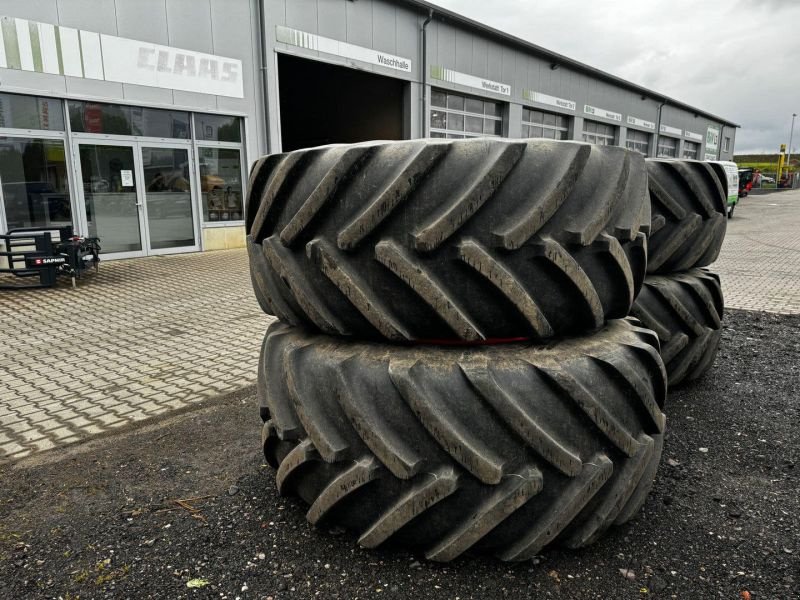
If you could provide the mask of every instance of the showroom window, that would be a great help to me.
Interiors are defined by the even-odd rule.
[[[523,107],[522,112],[522,136],[525,138],[542,138],[562,140],[568,139],[569,117],[548,112]]]
[[[651,137],[649,133],[629,128],[626,134],[626,147],[627,149],[639,152],[644,155],[647,156],[649,152],[650,138]]]
[[[456,139],[468,137],[491,136],[501,136],[503,131],[502,114],[502,103],[490,101],[478,98],[435,89],[431,91],[430,133],[431,137]]]
[[[694,142],[684,141],[684,145],[683,156],[684,159],[697,159],[699,154],[699,144]]]
[[[0,93],[0,128],[54,131],[65,131],[63,104],[61,100],[52,98],[12,94]]]
[[[678,154],[678,139],[660,135],[658,141],[657,156],[665,158],[676,158]]]
[[[71,131],[75,133],[85,133],[183,139],[190,140],[189,112],[183,111],[82,101],[69,100],[68,107]]]
[[[25,130],[25,134],[0,136],[0,184],[2,191],[2,220],[7,229],[26,227],[58,227],[72,224],[72,210],[68,179],[68,172],[63,130],[65,125],[62,100],[43,97],[0,93],[0,127],[10,130]]]
[[[223,224],[242,221],[244,217],[244,209],[242,163],[242,118],[233,116],[202,114],[194,114],[195,136],[198,143],[198,161],[200,181],[202,211],[205,224]]]
[[[599,145],[614,145],[615,141],[616,128],[615,126],[589,120],[584,120],[583,131],[583,141]]]
[[[27,227],[58,227],[72,224],[72,213],[68,182],[68,171],[63,140],[14,137],[0,137],[0,181],[2,185],[3,203],[5,211],[5,224],[8,229]]]

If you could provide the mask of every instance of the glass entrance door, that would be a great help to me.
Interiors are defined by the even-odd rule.
[[[91,237],[99,237],[103,255],[107,257],[122,258],[198,250],[197,233],[197,219],[192,181],[193,168],[189,146],[180,147],[134,142],[130,143],[106,141],[99,143],[86,143],[82,140],[76,144],[79,155],[86,229]]]
[[[135,164],[135,146],[124,144],[78,144],[83,196],[88,234],[92,237],[99,237],[103,254],[112,254],[124,256],[136,256],[144,254],[144,234],[142,226],[142,208]]]
[[[192,171],[189,159],[189,149],[142,145],[141,150],[149,246],[152,253],[174,252],[196,248],[194,209],[192,189]]]

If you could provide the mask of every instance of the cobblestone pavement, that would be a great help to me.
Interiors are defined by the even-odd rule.
[[[254,382],[261,339],[270,319],[259,308],[251,290],[244,249],[147,258],[102,263],[98,272],[72,290],[67,279],[55,289],[0,292],[0,460],[17,458],[175,410],[210,397],[230,393]]]
[[[720,274],[726,307],[789,314],[800,314],[800,189],[761,195],[749,195],[736,207],[733,218],[728,221],[728,228],[720,258],[711,268]]]

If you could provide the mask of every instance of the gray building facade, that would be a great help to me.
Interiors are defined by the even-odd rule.
[[[723,160],[733,159],[736,124],[418,0],[118,0],[114,3],[103,0],[0,0],[0,229],[71,224],[81,233],[101,236],[104,254],[113,258],[242,246],[247,167],[262,154],[331,143],[426,137],[540,137],[619,145],[653,156]]]

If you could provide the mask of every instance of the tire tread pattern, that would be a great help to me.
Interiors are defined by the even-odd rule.
[[[250,176],[246,217],[251,279],[262,309],[292,325],[310,327],[324,333],[379,340],[461,339],[466,341],[523,336],[540,339],[598,329],[609,318],[625,318],[642,282],[646,266],[646,235],[651,229],[644,158],[625,149],[570,142],[477,139],[453,141],[419,140],[329,146],[265,157],[256,162]]]
[[[660,339],[662,357],[666,366],[670,386],[675,386],[701,377],[712,365],[720,343],[724,303],[719,276],[706,269],[694,269],[686,272],[667,275],[652,275],[648,276],[631,312],[644,326],[654,331]]]
[[[457,350],[448,347],[392,345],[354,341],[306,332],[278,322],[272,325],[265,338],[259,370],[261,404],[266,407],[262,438],[268,463],[276,467],[279,493],[298,495],[311,506],[306,517],[314,524],[338,524],[355,532],[361,545],[372,548],[390,543],[423,550],[431,560],[449,561],[468,551],[492,554],[504,560],[526,560],[552,542],[574,547],[589,544],[611,525],[632,518],[644,501],[659,461],[665,421],[662,410],[666,392],[666,377],[655,334],[630,318],[609,322],[597,333],[544,346],[514,344]],[[608,367],[627,364],[627,372]]]
[[[722,184],[715,169],[707,162],[692,160],[647,159],[648,185],[651,202],[651,229],[648,241],[648,257],[647,272],[651,274],[665,274],[709,265],[718,257],[727,228],[727,198]]]

